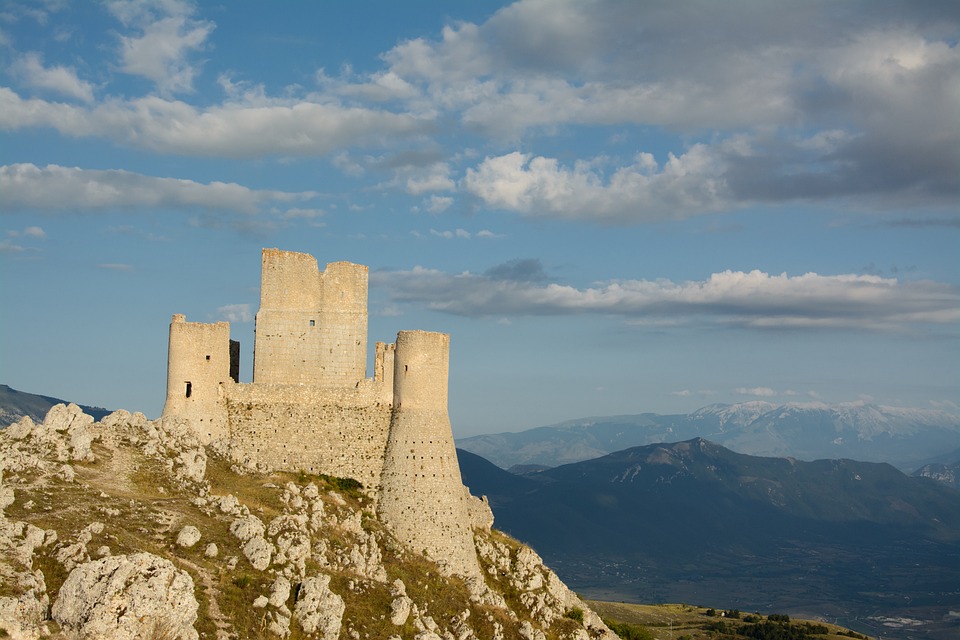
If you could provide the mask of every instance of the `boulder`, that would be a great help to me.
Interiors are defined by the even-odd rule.
[[[175,567],[170,561],[148,553],[139,553],[130,556],[122,555],[84,563],[73,569],[62,586],[51,610],[52,616],[66,632],[91,640],[138,640],[142,637],[163,637],[172,640],[198,640],[198,634],[193,627],[199,606],[194,593],[193,581],[188,573]]]
[[[195,526],[189,525],[185,525],[180,531],[176,539],[176,544],[181,547],[188,548],[193,547],[201,538],[201,533]]]
[[[345,605],[341,597],[329,590],[330,577],[326,575],[306,577],[301,585],[294,611],[294,615],[303,631],[308,634],[316,634],[320,640],[335,640],[339,638]]]

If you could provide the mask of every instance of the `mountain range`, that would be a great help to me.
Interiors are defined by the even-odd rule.
[[[631,448],[593,459],[518,477],[466,451],[458,451],[463,479],[475,495],[487,495],[499,528],[534,547],[571,587],[589,597],[611,601],[707,603],[732,609],[784,612],[823,618],[875,636],[955,638],[960,628],[956,607],[960,593],[960,493],[926,478],[910,478],[889,464],[834,460],[805,461],[740,454],[698,437],[688,441]]]
[[[960,446],[960,417],[944,411],[901,408],[862,403],[835,404],[813,403],[794,403],[779,405],[759,401],[728,405],[715,403],[688,414],[664,415],[651,413],[578,419],[519,432],[482,435],[457,440],[458,447],[481,456],[506,470],[520,464],[550,467],[587,460],[632,447],[663,442],[675,442],[701,437],[738,452],[756,456],[793,457],[802,460],[845,458],[873,462],[888,462],[905,471],[913,471],[943,452],[955,450]]]

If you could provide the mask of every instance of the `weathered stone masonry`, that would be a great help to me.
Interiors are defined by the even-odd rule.
[[[410,548],[429,555],[452,572],[468,576],[480,576],[472,536],[472,526],[490,527],[493,519],[488,507],[470,494],[462,484],[447,408],[450,335],[423,331],[400,331],[395,344],[376,343],[373,378],[366,378],[368,267],[344,262],[328,264],[325,271],[308,255],[265,248],[262,255],[261,299],[256,321],[253,382],[244,385],[237,382],[239,344],[229,339],[229,323],[188,323],[183,315],[174,315],[170,327],[167,392],[163,415],[186,420],[204,442],[225,441],[238,459],[278,469],[356,478],[375,493],[379,518]]]

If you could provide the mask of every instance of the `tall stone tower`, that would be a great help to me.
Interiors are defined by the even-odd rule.
[[[239,342],[231,341],[229,323],[223,322],[212,324],[188,322],[183,314],[174,314],[170,326],[168,357],[168,373],[166,399],[162,416],[177,416],[190,421],[199,438],[206,443],[227,434],[226,417],[219,408],[223,385],[237,382],[239,366]]]
[[[394,408],[381,477],[380,497],[377,508],[379,517],[405,545],[434,559],[449,572],[469,577],[482,576],[476,555],[468,503],[469,497],[463,486],[448,414],[449,334],[420,331],[401,331],[397,337],[394,358]]]
[[[257,314],[253,382],[270,384],[300,384],[334,387],[349,387],[366,378],[368,270],[366,266],[344,262],[330,263],[322,273],[315,258],[307,254],[265,248],[262,253],[262,266],[260,308]]]

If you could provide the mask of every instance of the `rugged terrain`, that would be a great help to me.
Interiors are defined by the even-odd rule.
[[[686,602],[749,611],[775,612],[839,622],[857,631],[890,638],[928,637],[952,640],[960,630],[960,493],[928,478],[911,478],[889,465],[841,460],[802,461],[741,455],[699,438],[690,441],[632,448],[602,457],[517,477],[466,451],[459,454],[464,481],[474,493],[487,495],[500,528],[535,547],[568,584],[582,594],[603,600],[655,603]]]
[[[118,411],[96,422],[74,405],[57,405],[40,424],[26,416],[0,432],[0,632],[14,638],[208,639],[275,638],[463,640],[513,639],[614,638],[598,617],[547,568],[534,551],[497,531],[477,530],[474,541],[485,579],[466,580],[445,574],[437,564],[402,547],[377,520],[370,493],[350,479],[283,473],[239,467],[213,448],[202,448],[180,422],[172,420],[149,421],[141,414]]]

